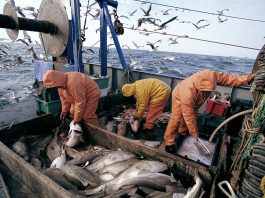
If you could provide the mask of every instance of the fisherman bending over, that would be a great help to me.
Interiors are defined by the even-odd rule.
[[[175,154],[176,152],[175,144],[176,136],[180,135],[184,135],[188,132],[197,142],[198,139],[198,129],[196,119],[198,110],[210,95],[211,91],[215,89],[217,84],[218,85],[231,87],[236,86],[243,86],[249,84],[251,80],[255,77],[255,74],[243,75],[236,75],[213,71],[207,70],[203,70],[196,73],[182,81],[177,84],[172,93],[172,108],[170,120],[169,120],[164,137],[166,145],[165,150],[170,153]]]
[[[44,86],[48,88],[57,87],[62,105],[62,109],[60,117],[62,119],[64,119],[66,115],[70,112],[73,117],[74,124],[78,124],[82,121],[84,121],[84,124],[89,123],[94,125],[98,125],[97,115],[95,113],[97,109],[98,103],[100,96],[100,89],[94,80],[93,80],[88,76],[82,73],[78,72],[68,72],[64,73],[59,71],[50,70],[45,73],[44,78]]]
[[[136,100],[136,111],[131,123],[132,128],[134,132],[137,132],[139,127],[139,121],[142,117],[146,109],[147,110],[146,117],[146,122],[144,126],[145,139],[150,140],[156,139],[153,131],[154,125],[157,120],[162,112],[166,104],[170,94],[171,88],[164,82],[157,79],[149,78],[147,79],[139,80],[134,83],[130,84],[125,84],[122,88],[122,92],[125,97],[135,96]]]

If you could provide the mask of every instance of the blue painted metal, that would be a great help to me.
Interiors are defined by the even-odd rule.
[[[101,76],[106,76],[107,74],[107,26],[106,19],[104,13],[104,8],[106,5],[106,1],[103,0],[102,2],[99,2],[100,10],[100,47],[101,65]]]
[[[110,30],[112,35],[113,40],[118,54],[119,56],[120,61],[122,66],[124,70],[127,68],[127,65],[121,48],[119,43],[118,38],[115,31],[114,27],[111,21],[111,17],[109,13],[107,8],[105,9],[104,10],[105,16]]]
[[[74,54],[73,50],[72,35],[72,22],[73,21],[69,20],[69,33],[67,46],[66,50],[67,48],[67,52],[68,64],[74,64]],[[77,70],[75,71],[78,71],[78,67]]]
[[[101,9],[100,10],[100,47],[101,67],[101,75],[106,77],[107,73],[107,25],[108,25],[113,38],[116,49],[119,56],[120,61],[123,68],[124,69],[128,68],[120,46],[114,27],[112,23],[110,14],[109,13],[107,5],[108,6],[109,5],[116,8],[118,6],[118,2],[117,1],[109,0],[98,0],[99,5]]]
[[[81,33],[80,26],[80,4],[79,0],[71,0],[71,4],[72,22],[72,40],[73,48],[74,60],[74,64],[75,70],[80,72],[84,72],[84,68],[82,60],[82,52],[80,44],[80,37]]]

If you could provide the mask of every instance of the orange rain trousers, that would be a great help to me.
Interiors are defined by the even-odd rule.
[[[154,127],[154,125],[159,117],[163,111],[165,106],[166,106],[169,95],[168,93],[168,97],[164,100],[157,102],[150,102],[148,108],[148,110],[146,114],[146,123],[144,124],[144,128],[149,129],[153,129]]]
[[[97,93],[96,93],[92,96],[90,96],[88,101],[86,103],[86,107],[83,116],[83,120],[84,124],[89,123],[89,124],[98,125],[98,121],[97,116],[95,112],[96,112],[98,106],[98,102],[100,98],[100,92],[99,92]],[[75,107],[74,102],[71,106],[70,111],[70,113],[72,116],[75,115]]]

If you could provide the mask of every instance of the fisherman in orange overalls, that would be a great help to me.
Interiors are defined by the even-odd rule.
[[[198,139],[198,129],[196,119],[198,110],[210,95],[211,91],[215,89],[217,84],[218,85],[231,87],[236,86],[241,86],[248,85],[251,80],[255,77],[255,74],[243,75],[236,75],[230,74],[214,71],[207,70],[203,70],[196,73],[182,81],[177,84],[172,93],[172,107],[171,116],[166,129],[164,136],[166,146],[165,149],[168,152],[173,154],[176,153],[175,141],[177,135],[184,135],[188,132],[197,142]]]
[[[48,88],[57,87],[61,101],[62,109],[60,117],[62,120],[69,112],[73,117],[74,124],[79,124],[82,120],[85,124],[88,123],[95,125],[98,125],[98,122],[96,112],[100,95],[100,89],[95,81],[88,76],[82,73],[78,72],[68,72],[64,73],[59,71],[50,70],[45,73],[44,78],[44,86]]]
[[[165,106],[170,95],[171,89],[166,83],[160,80],[152,78],[147,78],[149,79],[138,80],[134,83],[130,84],[125,84],[122,88],[122,92],[125,97],[135,96],[137,101],[136,102],[136,111],[132,121],[132,126],[139,121],[142,117],[145,111],[147,110],[146,117],[146,122],[144,125],[145,140],[151,140],[155,139],[154,132],[154,125],[157,120],[162,112]],[[134,131],[137,132],[138,128]]]

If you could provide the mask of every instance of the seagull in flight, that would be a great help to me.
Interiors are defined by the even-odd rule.
[[[200,26],[199,26],[193,23],[190,23],[195,26],[197,30],[198,30],[205,27],[209,26],[211,24],[207,24]]]
[[[154,44],[149,42],[145,45],[149,45],[151,47],[151,51],[157,51],[157,50],[159,46],[154,46]]]
[[[137,11],[137,9],[132,12],[130,13],[129,11],[129,16],[133,16]]]
[[[220,23],[224,22],[228,20],[227,18],[223,20],[222,20],[220,16],[218,16],[218,22]]]
[[[167,40],[170,41],[169,45],[176,44],[178,44],[177,40],[178,38],[177,36],[175,39],[171,37]]]
[[[133,41],[132,40],[133,45],[138,49],[139,48],[144,46],[140,46],[138,45]]]
[[[171,22],[177,19],[178,16],[176,16],[168,20],[160,25],[159,24],[159,28],[156,30],[160,30],[166,28],[166,25]]]
[[[144,16],[150,16],[150,12],[152,7],[152,4],[150,4],[150,5],[147,11],[146,11],[142,8],[140,9],[144,12]]]
[[[173,9],[168,9],[164,11],[162,11],[162,15],[168,15],[170,14],[168,12]]]
[[[128,66],[131,67],[134,69],[136,69],[135,65],[139,63],[139,61],[137,61],[136,57],[135,57],[131,54],[129,53],[130,58],[131,62],[132,63]]]

